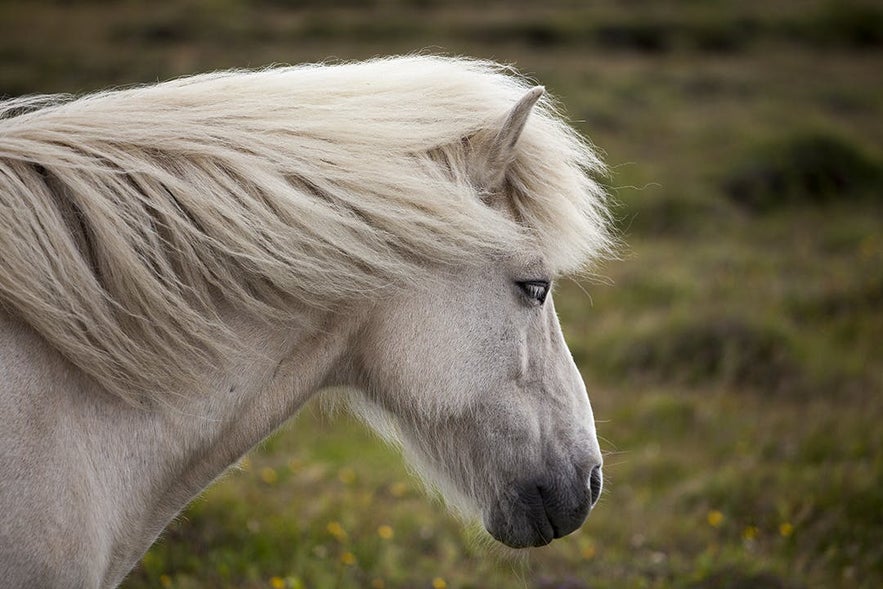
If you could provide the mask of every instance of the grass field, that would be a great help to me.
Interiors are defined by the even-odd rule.
[[[517,555],[490,546],[475,530],[464,529],[410,479],[399,458],[346,416],[331,418],[310,408],[266,442],[183,513],[127,580],[124,587],[336,587],[727,588],[878,587],[883,585],[883,83],[883,12],[876,3],[785,0],[778,2],[521,1],[351,0],[337,4],[307,0],[190,0],[182,2],[8,0],[0,4],[0,93],[73,92],[166,78],[209,69],[364,57],[417,50],[488,57],[515,64],[560,97],[575,125],[603,150],[613,172],[608,182],[624,243],[622,256],[599,269],[600,280],[561,281],[555,295],[567,339],[586,380],[606,454],[606,493],[582,530],[552,546]]]

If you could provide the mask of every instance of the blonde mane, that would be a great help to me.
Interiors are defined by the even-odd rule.
[[[516,221],[483,203],[481,147],[493,138],[505,114],[530,86],[510,69],[491,62],[424,56],[412,56],[330,66],[316,65],[211,73],[143,87],[72,97],[25,97],[0,102],[0,307],[22,318],[72,362],[111,392],[134,402],[183,389],[226,340],[219,304],[271,319],[290,316],[296,307],[332,309],[357,300],[370,300],[402,285],[427,280],[441,267],[524,250],[540,250],[559,273],[577,270],[608,247],[602,192],[593,178],[603,167],[589,145],[564,122],[549,99],[540,100],[517,144],[517,157],[506,174],[507,195]]]

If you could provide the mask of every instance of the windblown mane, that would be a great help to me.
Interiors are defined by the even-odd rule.
[[[559,272],[576,270],[608,246],[601,190],[591,177],[603,168],[588,144],[563,122],[548,98],[538,103],[517,146],[517,158],[507,174],[508,197],[518,223],[484,204],[476,155],[499,128],[503,117],[529,86],[508,68],[489,62],[425,56],[413,56],[331,66],[314,65],[204,74],[150,86],[72,97],[26,97],[0,102],[0,306],[19,316],[106,389],[132,401],[181,389],[224,340],[225,328],[219,316],[219,301],[270,318],[290,315],[293,305],[332,307],[430,277],[434,269],[524,248],[540,248]]]

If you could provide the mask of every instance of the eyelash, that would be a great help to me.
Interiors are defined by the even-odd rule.
[[[524,295],[532,301],[539,304],[543,304],[550,290],[550,284],[548,281],[538,280],[532,280],[528,281],[520,281],[516,283]]]

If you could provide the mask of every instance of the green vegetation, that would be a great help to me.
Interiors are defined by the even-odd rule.
[[[849,200],[858,197],[881,198],[880,184],[883,179],[883,166],[851,142],[828,135],[815,133],[798,136],[759,147],[726,178],[724,188],[733,200],[749,208],[763,210],[794,204],[808,204]]]
[[[67,1],[33,0],[0,3],[0,94],[85,90],[161,79],[198,71],[425,50],[489,57],[514,63],[560,97],[574,123],[604,149],[612,171],[610,186],[626,248],[591,279],[559,282],[555,297],[566,335],[589,388],[606,451],[606,494],[581,531],[548,547],[517,556],[489,544],[424,496],[394,453],[347,418],[327,418],[310,409],[270,439],[183,513],[125,583],[125,587],[332,587],[731,588],[876,587],[883,585],[883,279],[883,86],[882,11],[875,3],[802,0],[730,3],[683,0],[619,2],[416,0],[329,3],[312,0]]]

